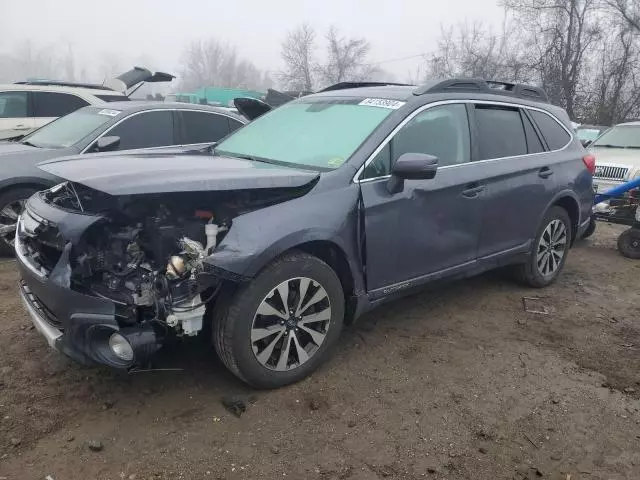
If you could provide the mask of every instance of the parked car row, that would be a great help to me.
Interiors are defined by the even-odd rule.
[[[255,119],[204,153],[175,149],[101,153],[111,148],[157,148],[142,135],[155,124],[171,129],[177,144],[198,143],[185,117],[210,115],[207,133],[224,118],[229,132],[243,122],[227,113],[214,121],[215,110],[194,106],[148,106],[113,104],[111,113],[90,107],[50,124],[70,133],[60,148],[80,155],[45,161],[32,176],[60,183],[30,196],[15,228],[15,249],[21,277],[20,293],[36,328],[52,347],[81,362],[131,370],[145,365],[169,338],[207,334],[224,363],[237,377],[257,387],[278,387],[302,379],[327,359],[345,323],[350,323],[370,309],[439,280],[467,277],[497,267],[510,267],[523,283],[542,288],[558,279],[573,243],[588,227],[592,210],[595,158],[583,149],[564,110],[550,104],[544,91],[533,86],[454,78],[417,87],[407,85],[343,84],[290,101],[272,111],[258,100],[235,103],[241,113],[253,108]],[[16,145],[36,153],[52,141],[44,128]],[[153,114],[155,121],[138,125],[132,138],[125,122]],[[82,128],[72,121],[83,115]]]
[[[129,95],[144,83],[170,82],[175,76],[161,72],[154,73],[145,68],[136,67],[101,85],[65,82],[46,80],[35,80],[19,82],[7,85],[0,85],[0,140],[19,138],[56,119],[88,105],[107,107],[110,102],[129,100]]]

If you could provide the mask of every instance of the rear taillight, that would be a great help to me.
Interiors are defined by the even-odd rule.
[[[583,161],[585,165],[588,170],[592,175],[595,173],[596,167],[596,160],[595,156],[589,154],[583,157]]]

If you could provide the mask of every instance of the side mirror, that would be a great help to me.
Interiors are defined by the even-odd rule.
[[[98,139],[95,146],[95,152],[104,152],[116,150],[120,143],[120,136],[106,136]]]
[[[392,175],[387,186],[388,191],[392,194],[398,193],[403,190],[405,180],[433,179],[437,173],[438,163],[438,158],[431,155],[419,153],[405,153],[398,158],[394,164],[391,171]]]

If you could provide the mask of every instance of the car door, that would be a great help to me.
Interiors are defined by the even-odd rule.
[[[35,91],[31,93],[33,105],[33,124],[35,129],[45,125],[58,118],[66,115],[85,106],[90,105],[87,101],[75,95],[66,93],[57,92]]]
[[[360,185],[364,212],[367,286],[372,296],[381,295],[434,278],[451,275],[472,267],[475,262],[482,215],[483,186],[470,175],[471,155],[469,121],[465,103],[429,106],[416,113],[389,139],[379,147],[373,158],[367,162],[360,178]],[[398,193],[390,193],[387,188],[393,163],[404,153],[422,153],[438,156],[439,166],[435,178],[430,180],[405,180],[403,189]]]
[[[153,148],[171,146],[178,144],[177,140],[179,137],[176,133],[174,125],[174,111],[170,110],[147,110],[149,111],[137,112],[125,118],[111,128],[104,132],[100,137],[112,136],[116,136],[120,138],[120,142],[117,150],[127,150]],[[92,151],[91,147],[88,151]]]
[[[216,143],[226,136],[232,131],[238,128],[241,124],[228,116],[213,112],[190,110],[179,110],[181,121],[181,129],[182,139],[180,143],[184,145],[210,144]]]
[[[9,138],[20,135],[24,135],[30,132],[34,127],[33,119],[29,117],[29,97],[27,91],[4,91],[0,93],[0,140]]]
[[[527,112],[519,107],[506,104],[476,103],[474,107],[473,124],[477,148],[478,177],[486,186],[486,206],[478,250],[479,260],[499,263],[501,256],[528,250],[530,241],[535,235],[541,216],[552,197],[555,184],[552,166],[538,131]]]

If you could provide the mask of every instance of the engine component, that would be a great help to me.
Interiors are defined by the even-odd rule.
[[[183,258],[179,256],[175,255],[170,258],[169,262],[166,268],[168,277],[174,279],[181,277],[185,272],[185,263]]]
[[[207,243],[205,249],[204,247],[204,251],[208,256],[214,248],[215,249],[217,242],[217,236],[219,232],[219,228],[217,224],[211,223],[207,223],[205,226],[205,234],[207,239]]]
[[[206,308],[201,299],[201,295],[196,295],[189,300],[175,305],[172,313],[167,316],[166,324],[174,328],[180,328],[185,335],[190,336],[195,336],[202,330],[203,320]]]

